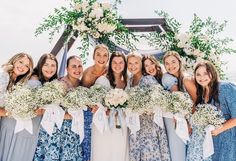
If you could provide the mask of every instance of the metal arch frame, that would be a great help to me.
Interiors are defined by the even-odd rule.
[[[169,29],[165,19],[163,18],[147,18],[149,19],[143,18],[139,18],[141,19],[121,19],[121,23],[122,23],[132,32],[156,32],[169,31]],[[64,39],[67,35],[67,33],[68,32],[64,31],[53,48],[50,53],[54,54],[52,55],[57,55],[60,51],[64,45]],[[77,30],[69,40],[68,42],[67,51],[69,51],[78,36],[78,33]],[[69,28],[72,26],[66,26]]]

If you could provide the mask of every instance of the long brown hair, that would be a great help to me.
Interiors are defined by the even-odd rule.
[[[157,71],[155,76],[154,76],[159,83],[161,84],[161,81],[163,74],[161,67],[158,61],[154,56],[150,55],[147,55],[143,57],[142,60],[142,71],[143,75],[148,75],[147,71],[146,73],[144,62],[147,60],[149,60],[156,65],[155,66],[156,71]]]
[[[184,75],[183,74],[182,61],[178,52],[174,51],[167,51],[164,56],[163,58],[163,62],[165,65],[165,62],[166,58],[170,56],[173,56],[178,60],[179,64],[179,68],[180,66],[178,73],[178,78],[177,76],[178,83],[177,85],[179,90],[182,91],[184,91],[183,82]],[[174,74],[173,76],[175,77]]]
[[[31,56],[29,54],[21,52],[21,53],[16,54],[11,58],[9,59],[8,63],[7,63],[2,66],[7,66],[11,65],[12,67],[12,69],[8,71],[9,76],[10,78],[7,88],[7,90],[11,90],[13,85],[14,85],[19,82],[20,83],[26,83],[30,78],[33,72],[33,60]],[[29,69],[25,74],[18,76],[14,81],[13,78],[13,68],[14,68],[13,66],[16,61],[24,57],[27,57],[28,58],[30,63],[29,68]]]
[[[209,92],[209,101],[211,101],[213,99],[215,106],[219,106],[220,101],[219,100],[219,77],[216,69],[214,65],[211,63],[207,61],[205,61],[197,64],[194,70],[195,82],[195,84],[197,88],[197,99],[195,105],[200,104],[198,103],[203,103],[204,95],[205,95],[205,91],[202,86],[197,83],[196,78],[196,73],[197,69],[201,67],[205,67],[208,74],[208,75],[211,79],[210,83],[208,85],[210,91]]]
[[[122,72],[122,76],[124,80],[126,86],[127,84],[127,62],[125,56],[122,52],[117,51],[113,53],[112,52],[109,62],[107,77],[108,78],[110,83],[112,87],[116,87],[114,74],[112,68],[112,62],[115,57],[121,57],[123,59],[125,64],[124,69]]]
[[[55,56],[49,53],[47,54],[43,54],[40,58],[37,64],[37,65],[34,69],[33,75],[37,75],[39,79],[39,80],[43,85],[46,81],[46,80],[43,75],[42,70],[42,68],[46,61],[48,59],[52,60],[56,62],[56,73],[48,80],[51,81],[55,79],[57,79],[57,78],[58,62]]]

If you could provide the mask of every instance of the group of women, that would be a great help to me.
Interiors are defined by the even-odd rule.
[[[43,54],[33,70],[33,61],[29,54],[23,53],[16,54],[5,64],[2,67],[0,75],[0,94],[2,95],[13,88],[17,83],[24,83],[33,88],[40,86],[47,82],[57,79],[63,82],[65,90],[69,91],[79,86],[90,87],[97,84],[110,88],[128,89],[137,86],[143,87],[155,84],[159,84],[163,86],[165,90],[187,92],[191,97],[194,103],[193,112],[198,109],[195,109],[196,105],[207,103],[214,105],[217,109],[222,111],[226,121],[221,127],[212,131],[214,146],[214,154],[207,159],[203,158],[202,146],[191,146],[187,145],[176,135],[175,128],[176,121],[171,114],[167,113],[163,115],[165,126],[163,127],[158,126],[153,120],[154,114],[143,114],[139,116],[140,120],[140,129],[135,135],[130,133],[128,128],[124,117],[122,121],[122,128],[111,127],[107,129],[102,133],[97,129],[92,120],[93,116],[100,107],[96,106],[88,107],[87,111],[84,111],[84,139],[80,145],[80,136],[71,130],[72,116],[65,112],[63,123],[60,129],[55,125],[52,135],[50,135],[40,126],[40,122],[44,113],[43,107],[40,107],[34,112],[38,115],[32,119],[33,125],[33,134],[28,133],[26,130],[16,133],[14,131],[16,120],[10,116],[10,112],[0,107],[0,161],[50,161],[54,160],[67,161],[78,161],[82,160],[86,161],[90,160],[95,161],[200,161],[208,160],[217,161],[236,161],[236,87],[233,83],[220,82],[216,70],[212,64],[208,62],[202,62],[197,64],[192,77],[186,74],[182,68],[181,58],[177,52],[173,51],[167,51],[163,58],[163,62],[166,72],[164,73],[158,61],[152,56],[142,56],[138,53],[134,52],[129,53],[127,57],[122,52],[115,52],[110,55],[108,47],[102,44],[95,47],[93,55],[94,64],[83,71],[82,60],[77,56],[70,56],[67,61],[67,75],[61,78],[57,78],[58,63],[56,57],[51,54]],[[199,138],[199,145],[203,138],[191,137],[196,142]],[[0,104],[4,105],[4,97],[0,96]],[[110,112],[106,111],[107,118],[109,118]],[[191,135],[191,127],[189,131]]]

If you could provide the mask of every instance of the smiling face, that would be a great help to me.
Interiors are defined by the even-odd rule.
[[[95,65],[97,65],[101,67],[105,67],[107,63],[109,58],[109,54],[107,50],[107,49],[101,47],[101,48],[96,49],[95,54],[94,52],[94,57]]]
[[[147,74],[154,76],[157,74],[157,71],[155,63],[150,60],[151,59],[146,59],[144,62],[144,67]]]
[[[117,74],[118,74],[122,73],[125,67],[125,63],[122,57],[115,57],[112,59],[111,68],[112,66],[112,71]]]
[[[133,56],[133,57],[128,58],[128,70],[134,75],[140,72],[141,72],[142,68],[142,63],[140,58],[136,57]]]
[[[72,78],[79,79],[82,74],[83,70],[82,63],[80,59],[75,57],[75,58],[70,59],[69,64],[68,62],[67,70],[68,76]]]
[[[211,81],[212,77],[210,73],[208,73],[205,66],[200,66],[195,72],[195,78],[198,84],[199,84],[203,87],[204,87],[208,86]]]
[[[171,55],[167,57],[164,59],[164,65],[165,67],[167,72],[173,75],[178,76],[178,75],[180,68],[180,63],[179,61],[175,56]]]
[[[42,67],[42,73],[45,79],[48,80],[57,72],[57,64],[55,60],[50,59],[46,59],[46,60]]]
[[[22,75],[26,74],[29,70],[31,65],[30,66],[30,61],[28,57],[27,56],[23,56],[25,57],[22,57],[17,60],[13,63],[13,72],[16,77]]]

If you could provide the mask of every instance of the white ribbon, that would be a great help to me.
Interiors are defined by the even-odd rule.
[[[186,145],[188,140],[189,141],[190,140],[189,135],[187,122],[183,115],[178,113],[174,115],[174,117],[176,120],[176,130],[175,128],[176,133],[182,140]]]
[[[25,119],[15,118],[16,122],[14,133],[17,133],[25,129],[26,130],[31,134],[33,135],[33,125],[32,120],[31,118],[27,119]]]
[[[97,106],[99,107],[98,109],[93,116],[93,122],[99,131],[101,133],[102,133],[106,130],[108,129],[108,117],[107,119],[105,108],[102,104],[98,103]]]
[[[52,135],[55,124],[57,125],[58,129],[62,129],[61,128],[64,118],[65,112],[59,105],[55,104],[51,104],[47,105],[43,106],[43,107],[45,110],[41,123],[42,126],[46,131],[49,135]]]
[[[72,125],[71,130],[80,136],[80,144],[81,144],[84,138],[84,118],[83,109],[79,110],[74,110],[68,109],[68,113],[72,116]]]
[[[208,125],[205,129],[206,133],[203,143],[203,159],[206,159],[213,154],[214,154],[214,148],[212,136],[211,131],[212,131],[216,128],[212,125]]]
[[[161,109],[157,107],[157,108],[154,109],[154,121],[157,125],[163,129],[164,128],[163,115],[162,110]]]
[[[139,114],[131,111],[129,110],[127,110],[125,111],[126,115],[126,122],[127,126],[130,130],[131,131],[131,135],[133,134],[136,139],[136,132],[140,130],[140,123]]]

